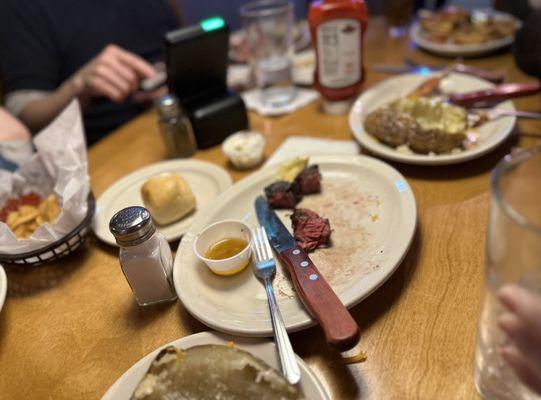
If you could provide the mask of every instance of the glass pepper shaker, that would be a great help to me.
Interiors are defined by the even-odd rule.
[[[137,302],[141,306],[145,306],[175,300],[177,296],[172,283],[172,272],[173,260],[170,248],[164,236],[156,229],[149,212],[146,208],[138,206],[131,206],[117,212],[110,220],[109,228],[120,248],[119,257],[122,270],[133,292]]]
[[[192,155],[196,152],[197,148],[195,137],[192,125],[190,121],[183,111],[176,96],[172,94],[168,94],[156,100],[155,105],[158,111],[159,117],[159,126],[169,157],[173,158],[178,157],[188,157]]]

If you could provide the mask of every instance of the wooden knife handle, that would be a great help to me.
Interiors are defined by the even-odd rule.
[[[512,98],[532,95],[541,91],[541,84],[538,82],[529,82],[525,83],[515,83],[498,85],[490,89],[462,94],[453,94],[448,98],[451,103],[467,107],[480,102],[497,102]]]
[[[461,63],[453,64],[453,71],[458,72],[465,73],[471,75],[476,76],[494,83],[498,84],[503,82],[505,78],[504,73],[500,71],[490,70],[480,68],[469,65],[466,65]]]
[[[355,346],[359,340],[360,331],[356,322],[305,252],[299,246],[280,253],[280,257],[287,266],[295,286],[296,290],[305,306],[319,323],[323,330],[328,344],[340,351],[346,351]]]

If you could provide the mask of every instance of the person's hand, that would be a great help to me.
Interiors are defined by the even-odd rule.
[[[135,93],[132,97],[133,101],[140,103],[147,103],[147,104],[151,103],[155,100],[169,93],[167,86],[165,85],[151,91],[145,92],[147,91],[139,91]]]
[[[0,141],[26,141],[30,140],[31,135],[26,127],[14,117],[2,108],[0,106]]]
[[[525,384],[541,395],[541,296],[536,294],[517,285],[507,285],[502,288],[498,295],[501,302],[508,311],[501,316],[498,321],[499,326],[509,339],[510,343],[501,349],[501,355]]]
[[[122,102],[129,96],[137,92],[140,80],[154,77],[155,72],[152,66],[142,58],[115,45],[108,45],[102,52],[79,70],[71,79],[71,83],[77,97],[84,102],[91,97],[98,97],[103,96],[114,102]]]

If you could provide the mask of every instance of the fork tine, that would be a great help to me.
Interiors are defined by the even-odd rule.
[[[265,257],[261,244],[260,231],[260,230],[259,226],[256,230],[255,235],[256,233],[256,240],[259,258],[260,261],[263,261]]]
[[[272,259],[273,258],[273,254],[266,232],[265,228],[264,227],[262,228],[263,234],[263,240],[265,247],[267,251],[268,259]]]
[[[259,232],[261,236],[260,235],[261,241],[261,247],[263,250],[264,255],[265,253],[265,260],[269,260],[269,256],[267,252],[267,248],[265,245],[265,239],[266,237],[265,228],[261,228],[260,232]]]
[[[259,243],[261,247],[261,253],[263,253],[263,257],[266,261],[267,260],[269,259],[269,255],[267,254],[267,250],[265,246],[265,232],[264,228],[259,228]]]
[[[250,229],[251,235],[251,246],[252,254],[256,260],[257,262],[257,258],[256,249],[255,240],[254,229],[252,228]]]
[[[257,234],[258,248],[260,252],[261,256],[261,261],[265,260],[266,255],[265,257],[264,249],[262,245],[261,238],[261,229],[259,226],[257,229]]]
[[[259,259],[259,261],[261,261],[265,260],[265,254],[264,254],[260,235],[261,229],[259,226],[256,230],[257,244],[257,248]]]
[[[257,228],[253,228],[251,229],[252,237],[252,250],[256,259],[256,262],[259,262],[261,259],[258,241],[257,230]]]

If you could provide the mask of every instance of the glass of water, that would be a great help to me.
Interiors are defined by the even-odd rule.
[[[497,321],[504,309],[497,298],[497,292],[506,283],[516,283],[537,293],[541,293],[541,146],[528,150],[520,150],[505,157],[493,171],[491,181],[491,198],[486,253],[486,290],[478,328],[477,343],[474,366],[474,380],[479,393],[486,399],[507,399],[520,400],[541,399],[523,384],[499,354],[499,349],[507,344],[506,338],[497,325]]]
[[[293,29],[294,16],[292,3],[284,0],[262,0],[248,3],[241,7],[240,11],[248,41],[251,54],[250,62],[255,75],[257,85],[262,91],[262,100],[265,106],[278,107],[288,104],[296,97],[296,89],[292,82]]]

